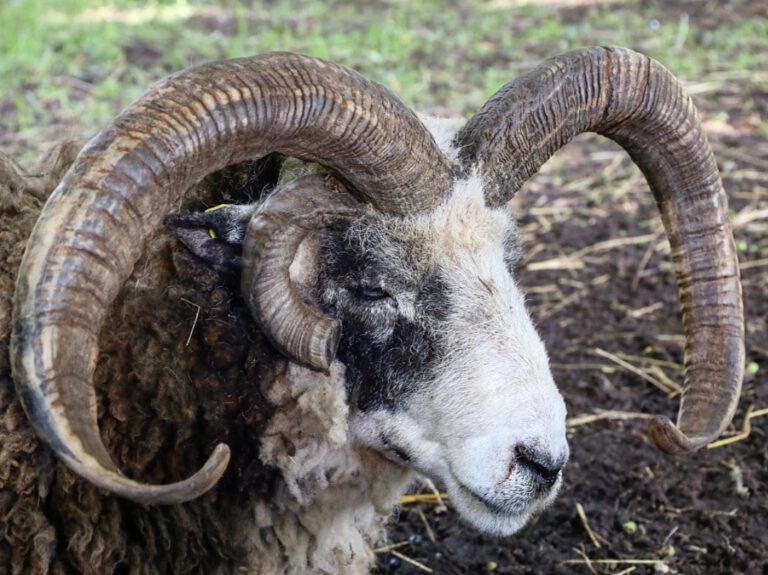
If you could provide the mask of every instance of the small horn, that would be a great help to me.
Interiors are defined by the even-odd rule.
[[[336,353],[340,335],[339,321],[324,315],[305,302],[302,295],[289,278],[289,268],[302,241],[313,231],[328,228],[361,216],[363,206],[346,193],[332,191],[333,184],[321,176],[304,176],[274,191],[251,219],[243,246],[243,269],[241,290],[253,315],[274,345],[285,355],[295,361],[317,370],[327,371]]]
[[[486,199],[492,205],[504,204],[531,177],[550,156],[581,132],[592,131],[603,134],[624,147],[646,177],[656,199],[671,244],[681,302],[686,339],[685,358],[685,384],[676,425],[663,416],[652,421],[650,434],[659,448],[674,455],[698,449],[720,435],[732,419],[740,394],[744,364],[744,323],[737,257],[727,210],[727,201],[715,162],[693,103],[673,76],[663,66],[647,57],[627,49],[595,47],[571,52],[548,61],[524,76],[506,85],[489,100],[456,137],[464,171],[478,165],[487,182]]]

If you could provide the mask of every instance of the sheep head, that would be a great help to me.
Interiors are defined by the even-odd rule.
[[[509,266],[514,225],[503,205],[553,152],[582,131],[598,131],[620,143],[645,173],[657,200],[673,248],[686,332],[686,384],[677,425],[662,417],[652,423],[653,440],[667,453],[696,450],[721,433],[735,412],[743,370],[743,319],[736,257],[724,196],[714,161],[689,98],[665,68],[640,54],[618,48],[592,48],[557,57],[499,91],[457,135],[452,149],[440,149],[421,121],[390,92],[345,68],[308,57],[282,53],[206,65],[171,76],[130,107],[87,146],[46,206],[28,244],[16,291],[12,359],[17,390],[38,432],[73,470],[103,488],[144,503],[175,503],[196,497],[214,485],[227,465],[228,449],[220,445],[200,472],[182,482],[162,486],[141,484],[120,475],[99,437],[91,379],[96,360],[97,338],[106,310],[140,254],[147,237],[188,188],[210,171],[275,151],[324,165],[334,178],[311,176],[280,186],[247,220],[243,251],[243,293],[257,323],[281,353],[308,368],[326,370],[335,358],[347,364],[353,433],[359,441],[404,464],[445,481],[459,510],[474,524],[496,533],[510,533],[554,497],[567,452],[564,429],[565,408],[551,378],[544,349],[526,312]],[[312,235],[319,236],[317,281],[309,294],[291,277],[290,268],[301,245]]]
[[[242,261],[242,291],[260,325],[272,325],[275,315],[294,309],[276,329],[268,329],[276,347],[297,362],[323,371],[334,358],[345,364],[347,394],[351,409],[350,430],[354,440],[399,464],[411,467],[446,484],[452,501],[468,521],[487,531],[504,534],[516,531],[530,515],[555,497],[568,454],[565,432],[565,406],[550,374],[545,349],[526,311],[513,271],[518,254],[516,224],[505,207],[487,207],[480,178],[459,179],[437,207],[404,217],[369,210],[339,188],[332,178],[307,175],[278,187],[260,207],[231,206],[206,213],[173,214],[165,222],[195,254],[218,266],[237,267]],[[270,272],[273,249],[282,252],[287,244],[295,247],[275,260],[280,272]],[[242,258],[230,252],[222,259],[222,252],[244,243]]]
[[[343,328],[337,356],[345,363],[350,398],[353,403],[351,430],[355,439],[399,462],[445,484],[452,503],[464,519],[486,532],[512,534],[533,514],[555,498],[568,455],[565,427],[566,407],[550,373],[546,351],[526,310],[523,296],[514,279],[514,266],[518,253],[516,225],[506,209],[486,206],[479,177],[458,181],[442,204],[429,212],[406,217],[370,216],[356,221],[344,232],[331,237],[322,268],[320,302],[327,312],[341,315]]]

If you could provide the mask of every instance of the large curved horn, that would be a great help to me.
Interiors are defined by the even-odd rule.
[[[477,165],[487,178],[487,202],[497,205],[506,202],[549,157],[579,133],[593,131],[609,137],[624,147],[645,175],[657,201],[672,248],[686,335],[685,360],[685,384],[676,427],[667,417],[658,417],[651,423],[651,434],[658,448],[676,455],[698,449],[722,433],[734,415],[742,383],[744,359],[744,325],[737,257],[727,211],[727,202],[713,157],[692,102],[675,79],[660,63],[625,48],[595,48],[579,50],[554,58],[498,91],[456,137],[465,170]]]
[[[17,281],[11,354],[14,380],[23,404],[35,428],[72,470],[101,487],[141,503],[174,503],[192,499],[209,489],[225,471],[229,449],[220,444],[201,471],[182,483],[150,487],[124,478],[113,463],[98,432],[92,376],[96,365],[98,336],[107,310],[140,255],[150,233],[187,189],[207,174],[226,165],[276,152],[324,164],[379,209],[397,214],[426,208],[438,202],[451,180],[449,163],[414,114],[386,89],[341,66],[298,55],[274,52],[260,57],[215,63],[193,68],[166,79],[123,112],[84,149],[43,210],[28,243]]]
[[[313,174],[299,178],[274,191],[251,218],[243,245],[242,293],[254,318],[262,325],[267,327],[264,332],[282,353],[293,360],[318,370],[327,371],[336,353],[340,335],[339,321],[326,316],[304,301],[304,297],[290,280],[289,268],[301,243],[313,231],[350,221],[363,214],[362,206],[347,193],[333,190],[334,181]]]

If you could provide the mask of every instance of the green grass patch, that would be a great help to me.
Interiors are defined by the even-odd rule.
[[[700,81],[715,70],[742,71],[767,69],[768,20],[745,17],[726,26],[700,29],[694,15],[663,16],[636,3],[600,5],[585,9],[540,6],[535,2],[457,0],[447,3],[419,0],[372,0],[363,3],[284,0],[215,3],[198,0],[145,1],[7,0],[0,9],[0,78],[0,104],[4,112],[3,132],[28,141],[37,141],[48,125],[61,122],[73,126],[74,133],[93,131],[158,79],[175,70],[203,61],[281,50],[299,51],[344,63],[391,87],[412,107],[443,114],[469,114],[495,90],[548,55],[592,44],[617,44],[635,48],[656,57],[683,79]]]

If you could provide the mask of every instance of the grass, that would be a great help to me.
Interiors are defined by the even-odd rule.
[[[468,114],[504,83],[548,55],[590,44],[619,44],[642,50],[661,60],[685,80],[700,81],[719,71],[747,73],[768,68],[768,19],[740,17],[734,7],[734,22],[700,30],[693,15],[664,12],[621,1],[572,9],[549,0],[546,6],[512,0],[435,2],[424,0],[369,0],[361,4],[337,1],[282,0],[213,3],[199,0],[102,1],[76,0],[7,0],[0,8],[0,79],[0,107],[4,120],[0,133],[0,147],[37,152],[46,140],[90,134],[157,80],[172,71],[207,60],[248,55],[270,50],[294,50],[345,63],[394,89],[413,107],[439,114]]]

